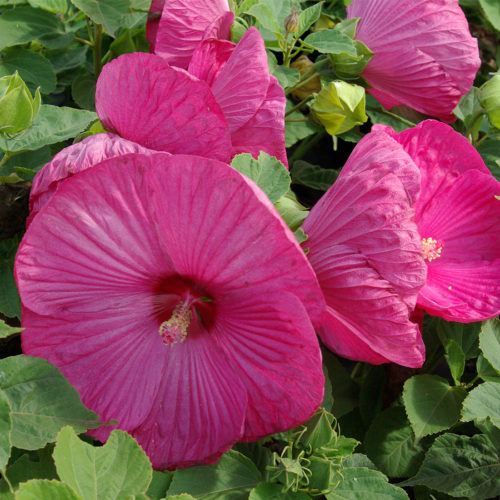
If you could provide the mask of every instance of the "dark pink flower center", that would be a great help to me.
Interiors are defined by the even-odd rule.
[[[159,333],[164,344],[170,346],[184,342],[188,336],[194,337],[211,327],[215,319],[215,303],[211,296],[200,286],[191,280],[177,276],[170,276],[161,280],[154,288],[154,300],[155,312],[159,322]]]

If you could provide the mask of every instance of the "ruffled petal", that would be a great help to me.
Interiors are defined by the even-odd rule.
[[[234,43],[228,41],[212,39],[207,39],[200,43],[194,53],[189,63],[188,72],[199,79],[204,81],[211,87],[236,46]]]
[[[317,282],[311,267],[295,238],[266,196],[254,183],[224,164],[199,158],[178,155],[165,159],[164,166],[158,163],[151,171],[151,191],[147,197],[155,211],[164,245],[179,274],[186,276],[195,276],[200,285],[210,290],[213,296],[221,297],[236,290],[251,289],[257,285],[261,285],[269,290],[289,291],[300,298],[315,323],[321,315],[324,305]],[[168,185],[168,197],[164,192]],[[210,175],[205,174],[210,167]]]
[[[147,26],[147,37],[155,53],[162,56],[169,64],[182,68],[187,68],[192,55],[198,44],[202,40],[207,29],[223,15],[229,11],[229,6],[227,0],[171,0],[163,3],[163,9],[159,21],[153,19]],[[224,31],[219,31],[219,38],[229,38],[229,27],[226,20],[221,27]],[[158,12],[159,2],[152,5],[150,12]]]
[[[63,149],[53,159],[38,172],[34,178],[30,194],[30,208],[31,212],[28,224],[34,216],[52,196],[56,189],[59,182],[75,174],[93,166],[107,159],[131,153],[151,154],[151,151],[135,143],[113,134],[96,134],[84,139],[80,142]]]
[[[321,404],[324,384],[319,345],[306,311],[298,299],[290,293],[270,294],[264,288],[261,294],[238,291],[223,298],[220,305],[220,314],[223,318],[216,331],[218,341],[234,364],[248,394],[249,402],[243,440],[252,441],[272,433],[284,431],[297,426],[307,420]]]
[[[285,114],[286,100],[283,89],[275,78],[271,76],[268,90],[265,99],[253,117],[241,127],[232,133],[231,137],[234,155],[241,153],[250,153],[256,159],[261,151],[265,152],[281,161],[287,167],[288,163],[285,146]]]
[[[191,76],[184,71],[169,66],[158,56],[142,53],[122,55],[105,66],[98,80],[96,92],[96,110],[105,127],[125,138],[153,150],[164,151],[172,153],[195,154],[226,161],[231,158],[231,143],[227,123],[221,110],[207,84]]]
[[[424,113],[436,116],[445,121],[454,121],[452,112],[461,97],[470,90],[480,63],[477,42],[470,34],[467,21],[456,0],[354,0],[347,8],[348,18],[361,17],[355,37],[365,43],[375,54],[362,74],[373,87],[372,92],[386,108],[396,104],[406,104]]]

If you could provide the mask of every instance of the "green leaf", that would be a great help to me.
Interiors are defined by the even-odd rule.
[[[248,500],[310,500],[311,497],[305,493],[289,491],[283,493],[283,485],[272,483],[262,483],[251,490]]]
[[[170,495],[166,497],[166,499],[175,500],[196,500],[195,497],[192,496],[184,493],[185,494],[175,495]]]
[[[215,465],[193,467],[176,471],[170,487],[168,491],[169,495],[186,492],[199,499],[208,500],[236,500],[248,498],[248,492],[262,481],[261,474],[252,461],[240,453],[230,449]]]
[[[15,334],[20,333],[23,329],[24,328],[12,327],[8,325],[4,322],[5,321],[0,320],[0,338],[5,338]]]
[[[309,213],[301,204],[297,202],[296,198],[288,195],[284,195],[274,204],[283,219],[290,229],[294,232],[298,230]]]
[[[39,53],[17,47],[13,47],[5,50],[0,59],[0,77],[6,76],[18,71],[20,76],[24,80],[33,95],[39,86],[41,91],[44,95],[54,91],[56,87],[56,75],[53,67],[49,60]]]
[[[3,390],[0,390],[0,472],[4,472],[9,460],[11,449],[10,435],[11,429],[11,410],[9,402],[6,395]]]
[[[106,32],[110,35],[114,35],[117,30],[121,27],[124,16],[130,12],[130,0],[109,0],[105,1],[91,0],[70,0],[75,6],[86,14],[94,22],[103,26]]]
[[[68,0],[28,0],[29,4],[33,7],[37,7],[57,14],[58,13],[65,14],[68,9]]]
[[[264,152],[261,151],[257,160],[254,159],[251,154],[247,153],[240,154],[234,157],[231,163],[232,167],[252,180],[261,188],[273,203],[275,202],[289,190],[290,184],[290,179],[288,171],[280,161]]]
[[[495,178],[500,181],[500,141],[495,139],[488,138],[481,143],[477,148],[483,160]]]
[[[81,500],[81,498],[67,485],[59,481],[34,479],[20,485],[19,489],[16,493],[15,500]]]
[[[483,380],[487,381],[500,382],[500,373],[492,367],[492,365],[486,360],[481,353],[477,358],[476,367],[478,374]]]
[[[424,461],[416,476],[401,484],[403,486],[423,485],[441,492],[457,497],[466,497],[476,500],[481,500],[496,496],[500,490],[500,463],[499,450],[495,448],[485,435],[477,435],[470,437],[451,434],[448,433],[437,437],[432,446],[426,454]]]
[[[97,115],[93,112],[66,107],[60,107],[49,105],[42,105],[39,113],[35,119],[31,128],[24,133],[12,139],[7,139],[0,137],[0,149],[11,152],[17,152],[29,150],[36,150],[46,145],[54,144],[75,137],[89,125],[93,121],[97,119]]]
[[[148,497],[152,500],[159,500],[163,499],[166,495],[168,489],[172,480],[173,473],[169,471],[161,471],[153,470],[153,473],[151,482],[146,493]]]
[[[339,30],[331,29],[326,29],[309,35],[304,39],[304,43],[321,53],[337,54],[344,53],[354,56],[357,56],[356,48],[353,42],[353,40]]]
[[[473,389],[467,396],[463,404],[462,421],[481,421],[489,418],[494,425],[500,428],[500,382],[485,382]]]
[[[500,32],[500,3],[496,0],[479,0],[479,3],[485,14],[487,19],[488,19],[496,30]]]
[[[305,138],[323,130],[323,127],[311,121],[285,121],[285,146],[288,148]],[[287,116],[286,120],[306,120],[306,116],[299,111],[296,111]],[[293,106],[288,99],[286,109],[288,112]]]
[[[50,60],[57,74],[70,69],[74,69],[85,64],[86,60],[86,55],[89,48],[86,44],[78,47],[69,49],[48,51],[45,53],[46,57]]]
[[[452,339],[448,339],[445,343],[445,357],[447,361],[452,377],[456,385],[460,385],[460,380],[464,372],[465,366],[465,356],[460,345],[456,341]]]
[[[424,448],[415,442],[415,437],[403,406],[391,406],[375,417],[365,436],[365,450],[369,457],[382,472],[392,477],[407,477],[415,473],[424,456]]]
[[[37,40],[43,45],[49,48],[57,48],[66,46],[73,38],[73,34],[67,34],[63,24],[58,17],[54,14],[41,9],[36,9],[29,7],[22,6],[14,9],[3,12],[0,16],[0,50],[5,48],[30,42],[33,40]]]
[[[299,17],[299,28],[295,36],[298,38],[303,34],[319,19],[321,12],[322,7],[324,2],[322,1],[300,12]]]
[[[293,163],[291,171],[292,183],[306,186],[316,190],[325,191],[333,184],[338,175],[338,173],[334,170],[325,169],[320,166],[311,164],[302,160],[298,160]]]
[[[252,6],[248,11],[249,14],[255,17],[262,27],[274,33],[281,33],[282,29],[281,25],[275,17],[271,9],[266,5],[262,3],[257,4]]]
[[[15,256],[19,242],[17,238],[13,238],[0,241],[0,312],[8,317],[16,317],[20,319],[20,300],[13,273]]]
[[[284,88],[291,87],[298,81],[300,77],[300,73],[298,69],[284,66],[278,64],[276,57],[271,51],[267,51],[268,61],[269,67],[271,74],[277,78],[280,84]]]
[[[479,88],[473,86],[470,91],[465,95],[461,99],[459,103],[453,111],[453,112],[459,119],[463,121],[465,126],[468,126],[471,118],[476,112],[481,109],[481,104],[479,100],[479,94],[480,96]]]
[[[484,357],[486,358],[496,371],[500,372],[500,319],[492,319],[483,323],[479,338],[479,345]]]
[[[59,433],[53,455],[59,477],[76,491],[83,500],[126,500],[129,495],[145,493],[152,478],[152,469],[149,459],[133,437],[125,432],[118,430],[113,430],[105,444],[101,447],[95,447],[80,440],[71,427],[64,427]]]
[[[409,498],[404,490],[396,486],[389,483],[385,475],[378,471],[363,467],[347,467],[342,472],[342,479],[340,483],[332,492],[325,495],[327,500],[408,500]]]
[[[417,441],[424,436],[436,433],[449,428],[459,420],[462,402],[468,393],[463,387],[451,387],[446,380],[441,377],[433,375],[417,375],[405,381],[403,392],[403,399],[406,411]]]
[[[0,360],[0,388],[4,390],[12,410],[12,422],[11,441],[13,446],[28,450],[32,450],[42,447],[47,443],[55,441],[58,432],[65,425],[71,425],[79,432],[83,432],[92,427],[97,427],[98,419],[97,415],[84,407],[77,392],[62,375],[58,368],[42,359],[23,355],[19,355]]]
[[[95,111],[95,105],[96,79],[93,75],[87,73],[78,76],[73,80],[71,92],[73,98],[77,105],[84,109]]]
[[[472,323],[466,324],[450,322],[440,319],[439,319],[437,327],[437,333],[443,345],[445,345],[447,340],[451,339],[458,343],[464,353],[466,360],[476,357],[479,353],[479,346],[478,341],[481,323]]]

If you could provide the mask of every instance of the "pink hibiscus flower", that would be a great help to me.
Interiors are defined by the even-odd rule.
[[[323,383],[320,351],[310,318],[318,322],[324,306],[317,281],[306,257],[266,196],[256,185],[225,164],[199,157],[154,153],[149,155],[133,154],[113,158],[65,180],[29,226],[16,257],[15,273],[23,305],[23,350],[27,354],[43,357],[58,366],[79,392],[84,403],[99,414],[103,420],[114,419],[137,439],[157,469],[182,467],[198,463],[212,463],[237,440],[249,441],[293,427],[310,417],[322,401]],[[105,426],[92,433],[105,441],[111,428]]]
[[[348,18],[360,18],[355,37],[366,44],[375,54],[361,75],[373,86],[369,91],[387,110],[396,105],[407,105],[423,113],[451,122],[456,119],[452,113],[462,96],[470,90],[480,63],[477,42],[470,34],[466,18],[460,8],[458,0],[354,0],[347,8]]]
[[[450,321],[467,322],[480,321],[500,315],[500,200],[500,183],[494,178],[473,146],[461,135],[445,124],[432,120],[426,120],[416,127],[397,134],[389,127],[376,125],[373,130],[384,131],[400,143],[421,171],[421,191],[415,205],[415,217],[422,242],[424,256],[428,269],[427,280],[418,297],[417,304],[427,312]]]
[[[411,367],[420,367],[424,360],[424,346],[418,326],[409,319],[415,306],[418,293],[425,281],[426,267],[423,259],[419,234],[414,219],[413,203],[419,192],[420,175],[417,167],[399,144],[383,133],[376,132],[368,135],[359,142],[334,184],[312,209],[303,226],[309,237],[303,244],[324,294],[327,306],[323,324],[317,333],[328,348],[344,357],[376,364],[392,362]]]
[[[97,84],[96,95],[96,110],[105,127],[125,138],[152,149],[184,154],[195,154],[227,162],[237,153],[248,152],[256,158],[261,150],[277,158],[286,165],[284,118],[286,101],[283,90],[275,78],[270,75],[263,39],[257,29],[250,28],[237,45],[227,41],[208,39],[199,44],[189,64],[189,72],[168,65],[161,57],[151,54],[138,53],[122,55],[104,67]]]
[[[151,51],[163,57],[169,64],[186,69],[194,51],[203,38],[214,37],[220,39],[230,39],[230,29],[234,19],[234,14],[230,12],[228,0],[168,0],[153,0],[150,9],[149,17],[146,28],[146,36],[150,44]]]

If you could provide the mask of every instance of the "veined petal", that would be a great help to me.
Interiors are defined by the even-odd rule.
[[[201,42],[195,51],[189,63],[188,72],[192,75],[205,82],[211,86],[228,60],[236,45],[232,42],[210,38]]]
[[[228,162],[231,156],[231,144],[227,123],[221,110],[207,84],[191,76],[185,71],[171,67],[158,56],[142,53],[124,54],[106,65],[99,78],[96,91],[96,110],[104,126],[125,138],[153,150],[164,151],[172,153],[196,154]]]

